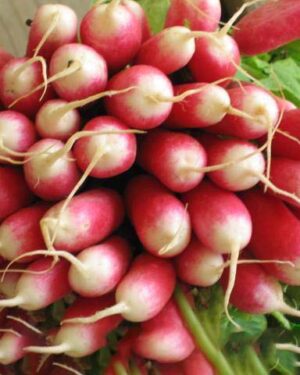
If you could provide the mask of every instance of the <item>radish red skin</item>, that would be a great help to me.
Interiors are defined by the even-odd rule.
[[[186,134],[177,132],[172,132],[161,129],[156,129],[144,136],[139,146],[138,159],[138,163],[147,171],[159,179],[161,183],[174,192],[185,192],[190,190],[197,186],[201,181],[204,175],[201,171],[202,167],[206,166],[206,153],[204,149],[198,141],[192,137]],[[186,167],[200,168],[200,172],[184,170]]]
[[[21,76],[26,76],[26,80],[18,78],[14,77],[14,74],[18,68],[28,61],[28,58],[13,58],[0,70],[0,100],[7,108],[13,101],[26,94],[43,82],[41,63],[37,62],[34,63],[25,69]],[[21,100],[14,105],[12,109],[20,112],[30,117],[34,117],[39,108],[45,101],[53,96],[53,89],[49,88],[41,101],[40,98],[42,94],[42,89]]]
[[[130,254],[130,246],[125,240],[118,236],[112,236],[112,237],[98,245],[85,249],[77,255],[77,259],[82,262],[87,268],[87,274],[84,275],[78,271],[75,267],[71,265],[68,276],[72,290],[84,297],[95,297],[104,295],[112,291],[118,284],[127,271],[131,257]]]
[[[20,209],[30,204],[32,199],[32,195],[26,184],[24,177],[21,170],[13,167],[6,167],[0,166],[0,199],[1,203],[0,210],[0,221]]]
[[[69,101],[73,101],[83,99],[100,92],[104,90],[107,83],[108,75],[106,62],[103,57],[92,48],[83,44],[75,43],[71,43],[62,46],[55,51],[51,59],[49,67],[50,77],[66,69],[70,66],[70,62],[81,64],[81,68],[68,76],[53,82],[53,86],[57,94],[63,99]]]
[[[300,13],[300,4],[298,1],[290,0],[281,0],[277,1],[271,1],[264,4],[246,15],[236,24],[233,35],[240,48],[241,54],[252,55],[268,52],[292,41],[300,38],[300,27],[299,23]]]
[[[28,160],[24,165],[24,171],[27,184],[33,193],[44,200],[51,201],[58,201],[68,196],[80,178],[80,174],[75,161],[72,160],[73,156],[71,151],[64,157],[62,157],[52,163],[47,161],[47,156],[52,153],[36,155],[34,158]],[[52,139],[44,139],[37,142],[31,147],[27,151],[39,153],[39,152],[51,150],[53,153],[63,148],[64,144],[61,141]]]
[[[251,214],[253,225],[253,231],[249,247],[257,259],[266,260],[276,260],[291,261],[295,263],[296,267],[294,268],[288,265],[270,264],[264,264],[264,268],[273,276],[281,281],[291,285],[300,285],[300,273],[299,269],[300,247],[300,221],[289,210],[282,201],[277,198],[264,194],[257,190],[243,192],[241,195],[242,199]]]
[[[80,35],[83,43],[92,47],[104,57],[107,63],[109,70],[114,72],[119,70],[129,63],[134,58],[140,47],[142,39],[142,25],[141,20],[137,18],[135,14],[124,4],[119,4],[110,6],[110,4],[101,4],[91,8],[86,14],[83,19],[80,26]]]
[[[237,71],[237,67],[240,63],[240,55],[238,47],[233,38],[228,35],[220,36],[216,36],[216,40],[206,37],[202,37],[196,40],[196,50],[188,66],[195,80],[199,82],[206,82],[210,83],[226,77],[233,77]],[[229,82],[225,81],[222,85],[226,85]]]
[[[9,61],[14,58],[13,57],[13,56],[9,53],[0,47],[0,71],[4,65]]]
[[[165,27],[175,26],[185,26],[187,21],[191,30],[212,31],[210,32],[216,31],[221,18],[221,7],[220,0],[191,0],[190,2],[186,0],[172,0],[167,14],[166,19]],[[197,13],[197,7],[199,10]]]
[[[89,175],[98,178],[109,178],[120,174],[130,169],[134,162],[136,157],[136,139],[134,134],[126,133],[122,134],[117,134],[97,135],[82,138],[76,142],[74,149],[74,155],[78,165],[81,170],[84,172],[92,160],[97,151],[102,148],[105,153],[99,160],[98,162]],[[109,116],[100,116],[94,118],[86,124],[83,130],[86,131],[116,131],[114,132],[130,130],[129,128],[116,118]]]
[[[142,26],[142,40],[143,42],[148,39],[151,35],[151,31],[149,23],[146,15],[144,10],[140,4],[133,0],[123,0],[123,3],[130,11],[132,13],[135,15]]]
[[[297,160],[300,160],[300,145],[296,142],[288,138],[281,134],[276,133],[273,139],[272,144],[272,155],[277,156],[284,157]],[[280,124],[280,130],[284,131],[300,140],[300,109],[295,109],[284,113],[282,120]]]
[[[186,359],[181,363],[181,366],[183,370],[183,374],[181,375],[216,375],[216,374],[212,366],[208,361],[201,351],[199,349],[195,349],[195,351]]]
[[[107,90],[120,90],[136,86],[138,87],[125,93],[113,96],[105,100],[107,111],[112,115],[120,119],[130,127],[143,130],[151,129],[160,125],[166,120],[170,113],[172,108],[172,103],[164,102],[157,102],[148,97],[152,95],[162,95],[168,98],[173,96],[173,87],[171,82],[166,75],[156,68],[145,65],[137,65],[126,69],[117,74],[109,81]]]
[[[132,178],[127,187],[125,194],[128,215],[133,225],[140,240],[147,251],[154,255],[164,257],[172,257],[182,252],[189,242],[191,233],[190,218],[183,205],[178,199],[154,178],[146,175],[143,175]],[[160,250],[171,243],[169,251],[160,255]],[[176,243],[171,244],[174,239],[176,239]]]
[[[134,343],[133,350],[134,348],[135,353],[144,358],[155,360],[161,363],[167,363],[180,362],[189,356],[195,348],[195,345],[191,336],[183,322],[177,307],[173,301],[169,301],[167,305],[152,319],[142,323],[140,328],[140,332]]]
[[[42,217],[49,208],[49,205],[42,203],[37,203],[39,204],[22,209],[11,215],[2,222],[0,226],[0,254],[6,259],[11,261],[16,257],[27,252],[44,248],[45,246],[42,234],[40,230],[40,221]],[[27,257],[19,261],[22,263],[27,263],[31,261],[33,257]]]
[[[103,188],[91,190],[77,195],[73,198],[62,216],[61,221],[62,226],[59,226],[57,236],[54,242],[55,248],[73,252],[77,252],[88,247],[96,244],[112,233],[120,225],[123,220],[124,214],[124,207],[120,195],[116,192],[112,190]],[[52,220],[49,223],[50,232],[52,232],[56,226],[60,210],[62,206],[63,202],[59,202],[50,208],[46,213],[43,218],[54,218],[54,224]]]
[[[59,4],[45,4],[38,8],[30,28],[27,50],[27,56],[31,56],[34,54],[35,50],[51,24],[55,14],[60,15],[54,29],[48,37],[46,41],[43,45],[38,54],[49,60],[55,50],[56,50],[62,45],[69,43],[75,42],[77,38],[77,30],[78,22],[76,14],[73,9],[67,6]]]

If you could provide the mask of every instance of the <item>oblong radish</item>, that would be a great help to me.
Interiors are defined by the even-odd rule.
[[[189,243],[191,234],[191,225],[189,216],[185,209],[184,205],[170,192],[154,178],[146,175],[143,175],[132,178],[127,187],[125,194],[126,203],[129,217],[139,238],[146,250],[154,255],[164,257],[172,257],[182,252]]]

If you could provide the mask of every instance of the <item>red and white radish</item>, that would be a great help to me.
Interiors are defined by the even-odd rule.
[[[110,71],[117,71],[129,64],[138,51],[140,47],[142,39],[142,22],[128,7],[119,0],[113,0],[108,4],[103,3],[97,4],[88,11],[81,22],[80,31],[81,39],[83,43],[92,47],[104,57]]]
[[[132,128],[140,129],[144,130],[154,128],[163,123],[169,115],[172,108],[172,103],[168,100],[173,97],[173,88],[171,82],[165,74],[153,67],[145,65],[137,65],[126,69],[115,75],[108,83],[108,90],[123,90],[127,88],[134,87],[129,91],[122,94],[116,95],[106,99],[106,106],[109,113],[123,121]],[[157,97],[161,98],[162,96],[167,99],[157,99]]]
[[[79,180],[80,174],[72,154],[71,151],[64,154],[65,146],[61,141],[53,139],[44,139],[37,142],[27,150],[32,153],[33,157],[28,157],[24,165],[24,170],[26,181],[29,187],[34,194],[45,200],[54,201],[60,200],[67,197]],[[61,151],[63,155],[60,155]]]
[[[221,254],[230,254],[230,279],[225,295],[224,305],[226,314],[231,322],[235,325],[237,325],[228,314],[228,305],[231,292],[234,284],[236,268],[240,250],[247,246],[250,240],[252,232],[252,224],[250,215],[246,207],[240,199],[234,194],[219,188],[204,180],[197,188],[185,194],[184,200],[188,205],[188,209],[191,217],[192,227],[196,235],[204,245]]]
[[[42,220],[49,233],[49,238],[52,238],[53,246],[58,249],[63,249],[70,252],[77,252],[88,247],[96,244],[112,233],[122,222],[124,215],[123,203],[119,194],[111,189],[101,188],[86,191],[76,196],[65,206],[63,201],[56,204],[47,211]]]
[[[133,0],[122,0],[122,4],[130,10],[136,17],[141,24],[142,26],[142,41],[144,41],[148,39],[151,35],[151,31],[149,23],[145,12],[141,5],[137,2]]]
[[[134,227],[137,234],[145,249],[154,255],[162,257],[172,257],[182,252],[189,243],[191,235],[191,227],[190,218],[183,204],[170,192],[154,178],[146,175],[143,175],[132,178],[127,187],[125,194],[126,203],[129,217]]]
[[[165,27],[176,26],[185,26],[188,22],[188,27],[192,30],[215,31],[217,28],[221,18],[221,7],[220,0],[171,0],[171,3],[167,13],[166,18]]]
[[[31,263],[20,277],[16,285],[15,296],[5,299],[0,300],[0,307],[9,307],[18,306],[25,310],[32,311],[44,308],[60,299],[66,295],[71,291],[68,281],[68,274],[69,264],[64,260],[60,260],[54,265],[52,265],[52,259],[48,258],[42,258]]]
[[[20,255],[30,251],[36,250],[45,247],[45,246],[42,234],[40,230],[40,221],[44,214],[49,209],[49,205],[42,203],[37,204],[26,208],[21,209],[8,217],[0,224],[0,255],[7,260],[13,260]],[[33,258],[25,258],[25,262],[30,262]]]
[[[195,139],[189,135],[182,133],[169,131],[161,129],[156,129],[146,135],[139,144],[138,163],[148,172],[152,174],[157,178],[168,188],[175,192],[185,192],[190,190],[197,186],[203,178],[204,174],[201,170],[206,164],[206,152],[200,143]]]
[[[192,353],[195,348],[195,345],[193,339],[185,326],[175,303],[171,300],[155,317],[141,324],[140,330],[138,335],[134,342],[133,350],[141,357],[157,361],[161,363],[168,363],[179,362],[187,358]]]
[[[73,319],[64,319],[62,323],[84,323],[88,324],[99,320],[111,315],[120,314],[127,320],[133,322],[140,322],[149,320],[158,314],[168,302],[171,297],[174,290],[176,277],[172,264],[166,260],[154,257],[146,254],[142,254],[135,259],[128,272],[117,287],[115,296],[116,304],[101,311],[97,312],[89,317],[85,317]]]
[[[107,82],[107,67],[104,58],[92,48],[86,45],[77,43],[63,45],[55,51],[51,59],[49,68],[50,76],[50,81],[53,81],[53,86],[57,94],[63,99],[69,101],[80,100],[100,92],[105,89]]]
[[[300,316],[300,311],[286,304],[284,301],[282,288],[279,282],[265,271],[261,265],[257,264],[243,264],[238,265],[235,283],[230,299],[230,301],[234,306],[243,311],[253,314],[269,314],[277,311],[294,316]],[[225,269],[222,279],[222,284],[225,289],[228,281],[228,273]]]
[[[35,142],[36,138],[36,132],[33,123],[25,116],[21,113],[10,110],[6,111],[0,111],[0,162],[3,155],[3,159],[18,156],[18,153],[22,153],[27,151],[30,146]]]
[[[203,245],[196,237],[193,237],[191,241],[182,254],[181,254],[175,258],[175,266],[178,277],[187,284],[203,287],[208,287],[215,284],[220,278],[223,272],[224,266],[224,260],[222,255],[218,252],[212,250]]]
[[[165,123],[170,128],[201,128],[217,124],[224,118],[226,114],[233,111],[227,91],[223,88],[214,84],[193,83],[174,85],[174,95],[179,96],[189,90],[195,90],[196,93],[185,98],[184,100],[174,104],[171,112]]]
[[[263,264],[264,268],[272,275],[282,282],[293,285],[300,285],[300,222],[280,199],[267,195],[257,190],[244,192],[241,196],[243,201],[251,215],[253,226],[253,231],[250,244],[250,248],[256,258],[260,260],[272,260],[289,261],[293,262],[295,266],[279,264]]]
[[[35,120],[35,126],[38,133],[42,138],[48,138],[57,139],[62,141],[66,141],[69,137],[78,131],[80,127],[81,120],[79,112],[75,109],[71,109],[64,113],[59,110],[64,109],[68,102],[60,99],[53,99],[44,103],[37,113]]]
[[[134,134],[124,132],[130,129],[116,118],[109,116],[100,116],[94,118],[85,125],[83,131],[99,132],[103,131],[104,134],[96,135],[79,139],[76,143],[73,151],[77,164],[82,171],[86,171],[89,166],[94,163],[93,169],[89,172],[89,176],[100,178],[109,178],[120,174],[130,169],[134,162],[136,157],[136,140]]]
[[[87,356],[102,348],[107,344],[106,337],[109,333],[119,325],[122,319],[119,315],[116,316],[108,317],[100,321],[87,324],[67,323],[60,327],[55,335],[52,346],[28,346],[24,351],[29,352],[47,354],[59,354],[63,353],[74,358],[79,358]],[[66,311],[63,318],[65,320],[83,316],[88,316],[94,313],[100,309],[104,309],[113,303],[113,299],[111,295],[105,297],[94,299],[90,299],[78,298]]]
[[[0,221],[1,221],[18,210],[30,204],[32,200],[32,195],[26,184],[23,174],[21,170],[13,167],[5,166],[0,166],[0,203],[1,201],[0,210]]]
[[[37,53],[47,59],[50,59],[55,50],[56,50],[61,46],[65,44],[75,42],[77,37],[77,25],[78,23],[77,16],[73,9],[65,5],[59,4],[43,4],[37,10],[31,24],[27,48],[27,56],[31,56]]]

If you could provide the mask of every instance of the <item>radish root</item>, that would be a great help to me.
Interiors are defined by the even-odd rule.
[[[40,335],[43,335],[43,332],[38,329],[29,323],[19,317],[14,316],[10,315],[6,316],[7,319],[13,320],[19,323],[20,323],[32,331]]]

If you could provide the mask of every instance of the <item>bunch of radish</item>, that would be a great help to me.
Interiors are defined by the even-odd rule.
[[[231,313],[233,307],[250,314],[285,314],[300,318],[300,311],[284,300],[282,284],[300,286],[300,111],[294,105],[264,88],[254,79],[249,83],[237,81],[236,72],[245,73],[240,63],[242,55],[266,52],[300,38],[300,6],[298,0],[271,0],[262,6],[257,0],[245,4],[224,26],[221,22],[221,5],[219,0],[171,0],[164,29],[153,36],[144,9],[134,0],[95,1],[80,23],[73,9],[63,5],[49,4],[40,6],[33,17],[25,56],[15,57],[0,48],[0,295],[0,365],[6,366],[2,373],[17,373],[21,367],[25,374],[88,374],[91,355],[104,348],[111,349],[109,337],[115,334],[118,342],[102,374],[109,375],[153,374],[186,375],[234,375],[234,367],[215,346],[213,337],[199,330],[193,293],[220,284],[224,291],[222,316],[233,330],[244,330]],[[250,374],[264,374],[259,355],[251,348],[254,358]],[[58,319],[45,324],[45,318],[59,305],[63,310]],[[236,22],[248,6],[255,4],[259,7]]]

